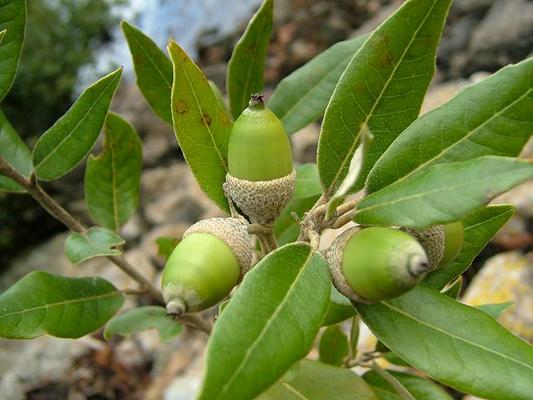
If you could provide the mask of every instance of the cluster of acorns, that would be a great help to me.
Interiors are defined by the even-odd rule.
[[[198,222],[189,228],[167,261],[162,278],[162,289],[169,313],[177,315],[201,311],[215,305],[227,297],[248,270],[253,266],[254,254],[247,227],[249,222],[269,226],[274,222],[293,195],[295,180],[290,142],[281,122],[264,104],[261,95],[253,95],[248,106],[234,123],[228,146],[228,173],[226,179],[226,192],[230,200],[246,218],[214,218]],[[347,230],[338,236],[326,253],[333,281],[339,291],[354,301],[372,302],[398,296],[413,288],[428,272],[454,259],[463,247],[463,225],[459,222],[435,226],[421,232],[410,228],[356,227]]]

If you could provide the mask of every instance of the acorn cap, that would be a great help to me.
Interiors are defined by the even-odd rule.
[[[338,236],[329,249],[326,256],[329,264],[334,285],[343,294],[352,300],[368,304],[378,300],[380,296],[376,296],[375,293],[383,292],[385,298],[397,296],[415,286],[428,271],[428,259],[422,246],[413,238],[405,233],[387,228],[376,227],[362,228],[358,226],[344,231]],[[378,249],[373,246],[368,246],[360,250],[354,257],[360,257],[351,263],[361,261],[368,261],[370,269],[359,269],[358,273],[366,274],[355,281],[352,274],[351,286],[345,274],[347,251],[347,246],[355,235],[363,231],[372,232],[374,239],[388,233],[384,230],[389,230],[405,236],[405,238],[394,237],[394,241],[382,242],[388,245],[387,253],[375,253]],[[373,261],[381,264],[385,261],[386,265],[370,265]],[[360,293],[366,290],[367,294],[358,293],[355,288],[358,284]],[[368,285],[376,285],[369,288]],[[361,236],[357,237],[362,240]]]
[[[291,173],[283,177],[266,181],[251,181],[234,177],[228,173],[226,177],[225,190],[233,202],[249,219],[252,223],[256,223],[264,225],[269,225],[274,223],[293,196],[296,178],[296,171],[293,169]]]
[[[430,271],[436,269],[443,257],[445,246],[445,231],[443,225],[436,225],[422,231],[412,228],[402,227],[401,230],[411,235],[417,239],[424,249],[428,257]]]
[[[334,285],[341,294],[355,301],[367,304],[371,304],[372,302],[358,295],[350,286],[347,282],[342,272],[342,265],[344,250],[344,248],[349,238],[355,233],[362,229],[361,227],[357,226],[348,229],[339,234],[327,251],[326,256],[333,282]]]
[[[210,218],[196,223],[191,226],[184,232],[183,237],[193,233],[208,233],[218,238],[227,244],[236,256],[241,270],[241,280],[245,273],[249,271],[251,267],[254,254],[251,244],[247,228],[247,223],[243,219],[235,218]]]

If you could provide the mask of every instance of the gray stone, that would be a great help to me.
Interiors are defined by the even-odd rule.
[[[498,0],[491,8],[486,16],[473,33],[470,43],[470,50],[476,53],[496,48],[503,48],[509,46],[516,46],[520,40],[530,38],[533,31],[533,2],[525,0]]]
[[[487,9],[493,4],[495,0],[455,0],[452,4],[452,13],[464,14],[482,11]]]
[[[46,337],[42,337],[31,341],[21,342],[2,341],[0,344],[1,348],[0,369],[0,393],[4,399],[16,400],[26,398],[25,394],[27,390],[45,381],[61,380],[72,365],[74,360],[82,355],[90,349],[83,341],[76,341]]]
[[[488,260],[476,276],[468,288],[463,299],[466,304],[473,305],[508,302],[513,302],[514,306],[503,312],[498,319],[500,323],[519,336],[533,344],[533,252],[526,255],[515,252],[509,252],[496,255]]]

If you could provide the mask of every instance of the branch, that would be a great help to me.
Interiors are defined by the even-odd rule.
[[[0,155],[0,173],[10,178],[23,187],[48,213],[61,222],[68,228],[75,232],[82,233],[87,230],[83,225],[41,188],[34,174],[29,179],[23,176],[17,171]],[[155,300],[161,304],[164,304],[164,300],[160,291],[131,265],[124,256],[106,256],[106,258],[114,264],[132,279],[138,283],[141,291],[145,291]],[[211,327],[209,323],[199,316],[193,315],[180,317],[180,320],[186,324],[207,333],[211,332]]]

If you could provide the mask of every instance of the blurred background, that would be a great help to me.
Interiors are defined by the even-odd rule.
[[[260,4],[258,0],[54,0],[30,0],[25,44],[15,85],[2,105],[3,111],[29,146],[65,112],[84,87],[121,64],[125,67],[124,77],[111,107],[135,126],[143,140],[144,162],[140,210],[121,232],[128,240],[127,258],[147,277],[156,279],[163,264],[153,241],[160,236],[179,236],[191,224],[200,219],[220,215],[220,211],[202,194],[184,163],[171,129],[151,111],[136,86],[128,50],[119,28],[119,20],[126,19],[149,35],[164,49],[169,36],[174,38],[220,88],[224,89],[226,67],[233,48],[248,20]],[[201,334],[186,332],[172,343],[160,344],[156,332],[145,332],[130,340],[103,341],[99,333],[75,342],[45,337],[27,342],[0,340],[0,399],[174,399],[192,399],[199,383],[205,339]],[[465,85],[481,80],[504,65],[522,60],[533,53],[533,0],[454,0],[438,55],[438,70],[423,108],[423,113],[445,102]],[[281,79],[336,42],[370,31],[402,3],[397,0],[276,0],[275,25],[265,72],[267,98]],[[501,316],[501,322],[528,341],[533,342],[533,263],[531,252],[533,245],[533,182],[529,182],[502,196],[496,203],[513,203],[517,213],[478,258],[465,277],[464,300],[472,304],[513,301],[516,305]],[[93,260],[81,266],[72,266],[63,255],[64,228],[41,209],[29,196],[0,193],[0,291],[4,290],[29,271],[39,269],[72,276],[101,275],[124,287],[132,284],[104,260]],[[81,166],[62,179],[45,186],[59,202],[84,222],[90,222],[83,201],[83,170]],[[296,162],[314,162],[320,125],[316,123],[291,136]],[[361,346],[372,347],[372,337],[362,337]],[[531,140],[522,156],[532,157],[533,147]]]

